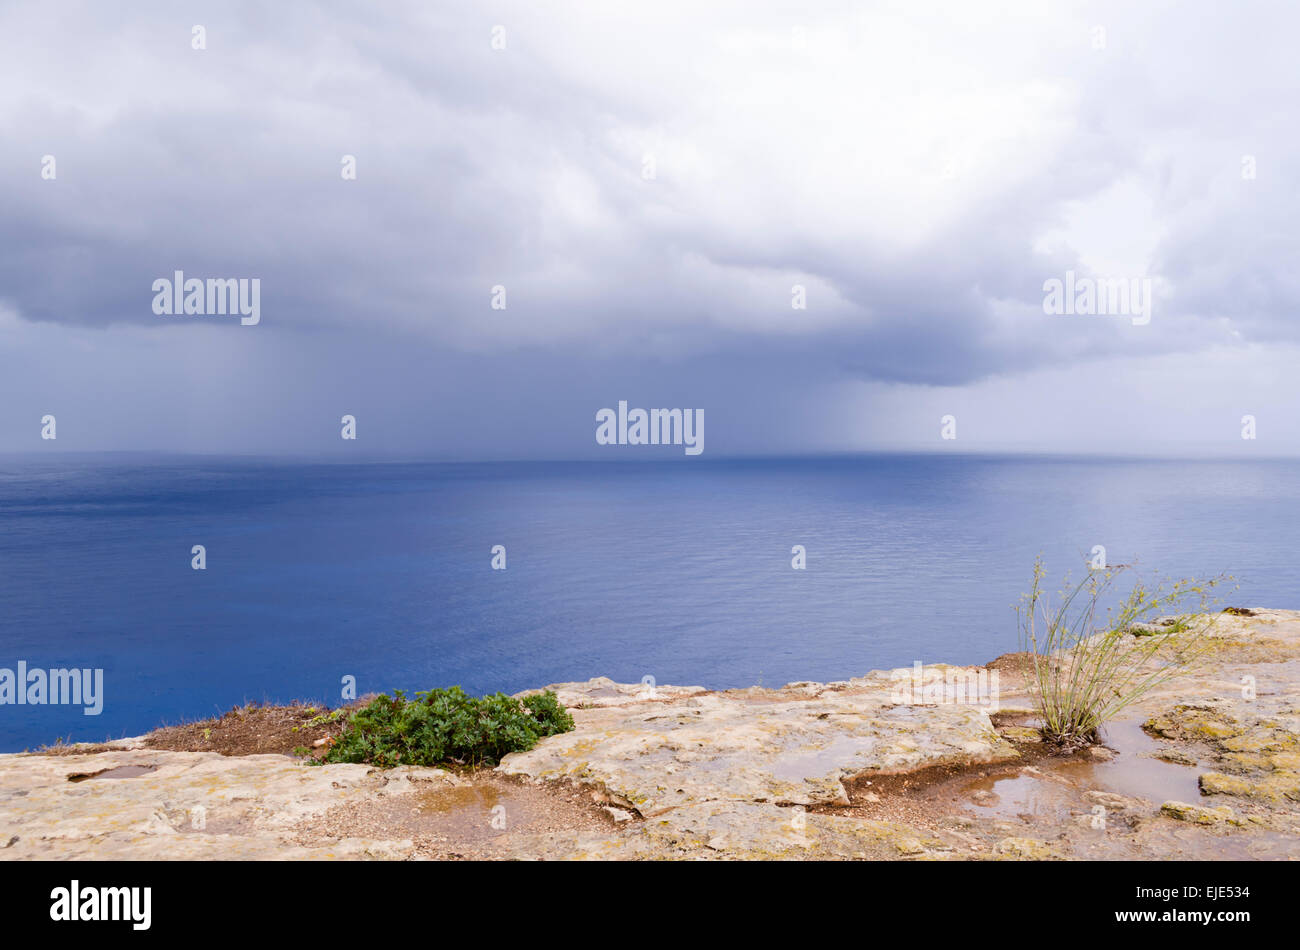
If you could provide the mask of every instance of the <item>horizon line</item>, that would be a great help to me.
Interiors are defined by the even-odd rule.
[[[952,447],[883,446],[858,449],[832,449],[780,452],[763,451],[716,453],[688,458],[664,453],[647,453],[635,459],[627,446],[602,458],[587,456],[503,456],[453,457],[424,454],[403,455],[379,453],[347,458],[336,453],[315,455],[295,452],[203,451],[172,449],[63,449],[0,450],[0,459],[31,460],[40,457],[147,457],[201,459],[239,459],[251,461],[332,464],[488,464],[670,463],[695,464],[710,462],[749,461],[840,460],[874,457],[920,457],[1005,458],[1080,460],[1222,462],[1300,461],[1300,448],[1293,454],[1248,455],[1204,452],[1180,455],[1178,448],[1168,453],[1110,449],[1093,451],[1049,449],[1039,450],[1005,446],[964,449]]]

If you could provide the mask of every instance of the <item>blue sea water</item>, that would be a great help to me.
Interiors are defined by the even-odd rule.
[[[840,678],[920,661],[983,662],[1018,647],[1013,609],[1040,551],[1055,576],[1080,569],[1093,544],[1105,544],[1111,563],[1132,561],[1170,575],[1233,573],[1241,584],[1231,603],[1300,607],[1294,530],[1300,463],[876,455],[768,460],[451,464],[310,464],[218,458],[46,456],[0,459],[0,667],[103,667],[104,712],[89,718],[77,707],[0,705],[0,750],[13,751],[65,737],[87,741],[141,733],[160,724],[216,714],[245,701],[306,699],[335,704],[345,675],[356,676],[358,693],[460,684],[475,694],[606,675],[618,680],[728,687]],[[507,570],[491,570],[491,547],[506,546]],[[207,570],[190,569],[194,544],[206,546]],[[807,549],[807,570],[791,569],[791,547]]]

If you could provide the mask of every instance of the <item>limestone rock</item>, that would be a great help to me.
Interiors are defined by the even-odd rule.
[[[1185,765],[1194,767],[1198,765],[1199,761],[1196,756],[1184,750],[1175,748],[1166,748],[1152,754],[1152,757],[1167,762],[1174,764]]]
[[[1162,814],[1177,820],[1206,825],[1212,825],[1223,822],[1235,822],[1235,815],[1232,809],[1227,806],[1212,808],[1175,801],[1167,801],[1162,804],[1160,809]]]
[[[538,689],[526,690],[514,695],[524,697],[548,690],[555,692],[560,702],[570,710],[608,707],[636,703],[667,701],[706,692],[705,688],[700,686],[682,686],[618,683],[606,677],[597,677],[584,682],[554,684]]]
[[[888,677],[851,681],[836,688],[800,683],[792,689],[699,694],[577,710],[575,731],[543,739],[534,749],[505,757],[498,770],[535,779],[567,778],[593,784],[626,801],[646,818],[672,808],[714,801],[740,801],[811,805],[849,802],[842,781],[861,774],[910,771],[931,766],[1003,761],[1017,757],[1014,748],[994,732],[986,710],[974,705],[895,705]],[[573,684],[561,684],[559,691],[569,693]],[[615,691],[629,697],[630,686]]]
[[[758,803],[717,801],[675,809],[644,823],[639,831],[640,849],[664,857],[724,859],[865,859],[878,860],[931,855],[940,856],[952,847],[932,834],[899,823],[803,812],[798,809]]]
[[[1000,735],[1011,742],[1023,744],[1040,744],[1044,741],[1040,730],[1031,727],[1015,726],[1009,726],[998,730]]]
[[[368,857],[401,857],[411,849],[411,842],[344,838],[313,849],[296,845],[290,832],[297,823],[350,800],[367,799],[462,781],[443,770],[406,768],[385,772],[362,765],[308,766],[279,754],[226,757],[219,754],[143,750],[48,756],[17,754],[0,756],[0,825],[17,838],[6,850],[6,857],[131,859],[219,857],[237,859]]]
[[[999,841],[994,848],[995,857],[1006,860],[1041,860],[1058,859],[1062,856],[1058,848],[1049,843],[1040,840],[1022,837],[1006,837]]]
[[[1147,730],[1163,737],[1199,743],[1210,748],[1217,768],[1201,776],[1200,783],[1203,794],[1232,795],[1276,803],[1300,802],[1300,711],[1292,700],[1274,696],[1252,700],[1226,699],[1180,704],[1146,722]]]

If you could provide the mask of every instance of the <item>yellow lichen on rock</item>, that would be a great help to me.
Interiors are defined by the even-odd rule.
[[[1212,825],[1224,822],[1237,823],[1233,809],[1227,806],[1213,808],[1174,801],[1167,801],[1161,805],[1161,813],[1166,816],[1177,820],[1206,825]]]

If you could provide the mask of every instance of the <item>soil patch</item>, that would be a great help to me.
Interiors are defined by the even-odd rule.
[[[305,749],[313,756],[321,751],[314,744],[322,739],[336,738],[343,730],[344,715],[331,717],[331,710],[321,706],[294,703],[287,705],[249,705],[233,709],[218,718],[160,728],[145,736],[146,748],[176,751],[215,752],[229,756],[264,754],[296,755]],[[364,705],[367,697],[341,708],[348,710]]]
[[[588,790],[570,782],[549,782],[541,785],[485,770],[463,774],[465,785],[342,805],[299,826],[296,841],[314,847],[345,836],[395,840],[410,839],[416,845],[415,857],[468,860],[511,857],[511,845],[521,836],[612,833],[617,824]]]

